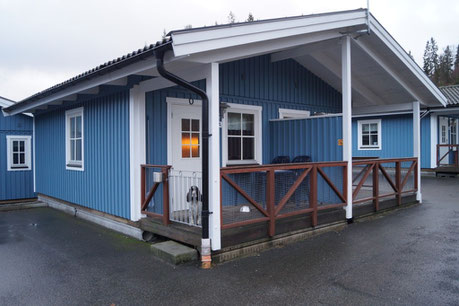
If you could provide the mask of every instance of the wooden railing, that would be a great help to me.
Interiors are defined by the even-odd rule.
[[[402,201],[402,195],[406,193],[415,193],[418,189],[418,166],[417,168],[418,158],[398,158],[396,159],[381,159],[369,160],[353,161],[353,168],[363,167],[353,180],[353,204],[357,204],[372,201],[377,212],[379,209],[379,199],[394,196],[397,201],[397,205],[401,205]],[[380,194],[380,173],[390,186],[391,192]],[[357,198],[359,194],[364,186],[369,187],[372,192],[372,196],[361,198]],[[387,167],[383,164],[394,164],[395,175],[393,180],[390,176]],[[413,172],[413,179],[413,189],[403,190]],[[404,176],[402,174],[402,163],[410,164],[409,166]],[[370,174],[372,175],[371,184],[364,185]]]
[[[170,224],[169,215],[169,195],[168,176],[169,170],[172,166],[164,165],[154,165],[142,164],[141,167],[141,213],[151,217],[157,218],[161,218],[164,225]],[[147,210],[148,206],[153,198],[158,188],[162,183],[162,202],[163,206],[162,213],[155,213]],[[148,193],[146,193],[147,185],[149,181],[147,177],[147,169],[158,169],[162,176],[161,182],[154,182]],[[150,181],[153,182],[153,173],[151,173]]]
[[[444,165],[447,166],[453,166],[459,168],[459,145],[455,144],[437,144],[437,150],[436,154],[437,158],[437,167]],[[453,163],[450,163],[449,158],[450,154],[453,154],[453,159],[454,159]],[[447,152],[446,153],[440,152],[442,147],[443,148],[447,148]],[[448,156],[448,160],[444,164],[440,163],[447,158]]]
[[[251,224],[269,221],[269,227],[268,233],[271,237],[275,235],[276,220],[296,215],[311,213],[311,223],[313,227],[317,226],[318,220],[318,211],[333,208],[342,207],[346,205],[347,191],[347,162],[319,162],[317,163],[273,164],[269,165],[255,166],[226,167],[221,169],[221,213],[224,208],[222,204],[223,190],[222,184],[224,180],[235,190],[262,215],[262,217],[240,221],[237,220],[229,223],[224,219],[223,212],[221,218],[222,222],[221,227],[225,229]],[[260,173],[267,178],[262,181],[263,187],[265,194],[265,203],[259,203],[234,180],[229,175],[245,174],[243,173]],[[309,178],[309,192],[308,207],[282,213],[281,211],[292,196],[306,178]],[[295,180],[283,197],[278,201],[276,201],[275,178],[276,172],[280,173],[284,171],[296,171],[297,175]],[[336,195],[338,199],[338,203],[322,205],[318,206],[318,176],[322,177],[325,182]],[[337,166],[342,168],[340,183],[342,183],[342,190],[341,192],[323,170],[326,168],[336,168]]]

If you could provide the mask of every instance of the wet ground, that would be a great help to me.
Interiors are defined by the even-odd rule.
[[[341,232],[330,232],[308,240],[265,252],[259,255],[222,264],[206,271],[198,269],[196,264],[174,267],[152,257],[147,244],[130,239],[48,208],[39,208],[20,211],[0,212],[0,305],[100,305],[189,304],[193,305],[214,304],[361,304],[369,305],[388,304],[459,304],[459,179],[423,178],[424,204],[397,211],[369,221],[354,223]]]

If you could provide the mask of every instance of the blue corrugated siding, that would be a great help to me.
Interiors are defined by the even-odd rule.
[[[269,120],[278,118],[278,108],[300,109],[315,112],[325,112],[329,113],[340,112],[341,108],[341,94],[292,59],[274,63],[270,63],[270,57],[266,55],[223,64],[220,65],[220,95],[221,101],[233,103],[262,106],[263,164],[271,161],[270,149]],[[166,97],[195,98],[190,92],[174,87],[147,93],[146,98],[147,138],[148,158],[147,162],[152,163],[163,164],[167,163],[167,112]],[[205,81],[201,81],[194,83],[205,90]]]
[[[412,157],[413,155],[413,121],[411,113],[406,115],[399,115],[376,117],[368,117],[356,119],[353,119],[352,125],[353,143],[353,156],[373,156],[381,158]],[[370,119],[381,119],[382,135],[382,150],[358,150],[358,120],[368,120]],[[421,120],[421,168],[430,168],[430,116],[427,116]]]
[[[342,138],[342,116],[330,117],[296,120],[274,121],[270,122],[271,148],[270,158],[288,155],[292,160],[295,156],[302,155],[306,155],[310,156],[313,162],[326,161],[342,161],[342,146],[338,146],[338,140]],[[325,203],[340,203],[336,195],[319,175],[318,184],[318,201]],[[335,168],[325,168],[324,171],[338,189],[342,191],[342,168]]]
[[[23,135],[32,136],[33,132],[33,118],[23,115],[4,117],[0,107],[0,200],[8,200],[28,198],[33,198],[35,195],[33,191],[33,170],[19,171],[7,171],[7,145],[6,136],[11,135]],[[32,169],[34,167],[32,158]],[[31,141],[31,150],[33,145]]]
[[[130,219],[129,168],[129,90],[118,92],[102,94],[92,99],[76,103],[70,107],[55,110],[37,115],[35,120],[36,132],[36,182],[37,192],[43,194],[110,214]],[[65,159],[65,110],[84,106],[84,171],[66,170]]]

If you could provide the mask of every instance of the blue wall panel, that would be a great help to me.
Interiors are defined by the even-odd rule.
[[[78,102],[73,105],[36,115],[36,182],[37,192],[90,208],[125,218],[130,218],[129,169],[129,90],[125,90],[118,92],[102,93],[95,98]],[[66,170],[65,143],[65,110],[84,106],[84,171]]]
[[[404,115],[399,115],[375,117],[364,117],[366,118],[353,119],[352,125],[353,143],[353,156],[373,156],[381,158],[412,157],[413,155],[413,122],[411,113]],[[358,120],[368,120],[370,119],[381,119],[382,131],[382,150],[358,150]],[[421,120],[421,168],[430,168],[430,116],[427,116]]]
[[[33,132],[33,120],[30,116],[20,115],[4,117],[0,107],[0,201],[18,199],[31,198],[35,197],[33,190],[33,160],[31,157],[32,166],[32,170],[16,171],[7,171],[7,142],[6,137],[9,135],[21,135],[32,136]],[[32,148],[32,139],[31,141],[31,150]]]
[[[342,138],[342,116],[329,117],[305,119],[274,121],[270,122],[270,128],[272,140],[271,145],[271,158],[286,155],[292,159],[296,156],[301,155],[306,155],[310,156],[313,162],[328,161],[342,161],[342,146],[338,146],[338,140]],[[320,176],[318,176],[318,199],[319,203],[339,203],[338,197]],[[332,167],[330,168],[324,168],[324,171],[338,189],[342,192],[343,174],[341,167]]]

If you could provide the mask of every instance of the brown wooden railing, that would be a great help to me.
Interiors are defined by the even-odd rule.
[[[225,229],[251,224],[269,221],[269,227],[268,233],[271,237],[275,235],[276,220],[296,215],[311,213],[311,224],[315,227],[318,222],[318,211],[333,208],[342,207],[346,205],[347,191],[347,162],[319,162],[315,163],[276,164],[257,166],[242,166],[221,168],[221,176],[221,213],[224,208],[222,204],[223,191],[222,183],[225,181],[256,209],[261,213],[262,217],[247,220],[230,222],[231,223],[224,222],[222,213],[221,218],[222,222],[221,227]],[[265,194],[265,207],[259,203],[231,178],[230,175],[249,173],[256,173],[256,172],[265,174],[267,179],[263,180]],[[306,178],[309,178],[309,207],[283,213],[281,211],[292,196]],[[282,198],[276,204],[275,176],[277,171],[281,172],[288,170],[295,170],[298,174],[294,182]],[[318,188],[318,178],[320,175],[326,183],[336,195],[339,203],[318,206],[317,194]],[[339,190],[325,172],[324,168],[342,167],[342,191]]]
[[[353,168],[363,167],[361,170],[353,180],[353,204],[357,204],[372,201],[377,212],[379,209],[379,202],[381,198],[395,196],[397,201],[397,205],[401,205],[402,201],[402,195],[406,193],[415,193],[418,189],[418,166],[417,168],[418,158],[398,158],[396,159],[381,159],[369,160],[353,161]],[[380,194],[380,172],[390,186],[391,192]],[[372,192],[372,196],[361,198],[357,198],[359,194],[364,186],[370,188]],[[384,164],[395,164],[395,175],[394,180],[391,178]],[[409,178],[413,172],[413,184],[414,188],[409,190],[404,190]],[[404,176],[402,174],[402,163],[407,163],[409,166]],[[364,185],[370,174],[372,175],[371,184]]]
[[[437,144],[437,150],[436,154],[437,158],[437,167],[442,166],[452,166],[458,168],[459,168],[459,145],[455,144]],[[452,152],[454,159],[453,163],[449,163],[449,157]],[[440,152],[441,148],[448,148],[447,152],[443,154]],[[447,162],[443,164],[440,163],[446,158],[448,158]]]
[[[169,170],[172,166],[164,165],[154,165],[142,164],[141,167],[141,213],[151,217],[157,218],[161,218],[164,225],[170,224],[169,215],[169,195],[168,176]],[[153,198],[158,188],[162,184],[163,191],[162,194],[163,210],[162,214],[147,211],[148,206],[150,202]],[[155,183],[154,182],[147,195],[146,191],[148,182],[147,175],[147,169],[156,169],[154,168],[161,170],[157,172],[162,173],[162,183]],[[151,181],[153,180],[153,176],[151,172]]]

